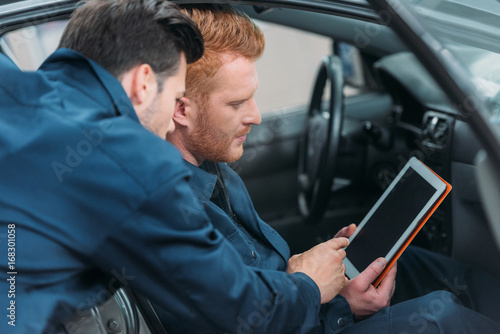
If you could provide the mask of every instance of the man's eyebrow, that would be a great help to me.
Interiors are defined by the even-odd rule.
[[[229,105],[235,104],[239,104],[244,102],[250,99],[248,98],[243,98],[245,99],[233,100],[228,102]]]
[[[254,97],[254,93],[252,93],[252,94],[246,97],[234,100],[229,101],[228,104],[229,105],[242,103],[247,101],[253,98]]]

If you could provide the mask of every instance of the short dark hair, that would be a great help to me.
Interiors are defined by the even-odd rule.
[[[185,55],[188,64],[197,60],[202,56],[204,48],[202,36],[196,24],[186,15],[179,11],[176,5],[165,0],[87,0],[73,13],[63,34],[59,47],[72,49],[95,61],[105,69],[117,78],[135,66],[146,63],[163,79],[167,76],[174,75],[179,70],[181,52]]]

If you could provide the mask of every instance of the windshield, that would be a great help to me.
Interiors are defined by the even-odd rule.
[[[480,99],[484,101],[486,106],[490,113],[490,122],[500,123],[500,2],[496,0],[406,0],[425,26],[442,45],[453,54],[469,73],[477,91]]]

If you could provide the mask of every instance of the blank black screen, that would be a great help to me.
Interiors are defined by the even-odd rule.
[[[380,257],[385,257],[392,247],[403,234],[416,217],[421,210],[434,194],[437,190],[432,186],[410,167],[395,186],[351,242],[351,243],[346,249],[347,257],[354,266],[361,272],[376,259]]]

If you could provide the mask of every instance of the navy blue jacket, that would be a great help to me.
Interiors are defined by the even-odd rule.
[[[425,295],[432,291],[450,287],[449,283],[444,286],[442,277],[449,277],[445,282],[466,282],[457,295],[466,300],[477,294],[478,289],[477,282],[488,281],[489,293],[484,293],[490,297],[483,300],[476,300],[478,308],[493,319],[498,319],[496,294],[494,292],[498,282],[485,274],[476,272],[477,280],[467,278],[472,272],[457,261],[410,246],[403,256],[398,271],[404,276],[399,281],[412,296],[399,296],[399,303],[391,307],[384,308],[366,320],[355,323],[349,306],[345,298],[339,295],[321,307],[320,314],[321,332],[326,333],[409,333],[425,331],[431,333],[453,333],[464,332],[465,328],[470,328],[470,333],[500,333],[499,325],[482,315],[462,306],[456,297],[443,291],[438,291]],[[225,164],[217,164],[225,184],[225,191],[232,209],[227,211],[227,205],[219,202],[216,193],[222,190],[215,186],[217,180],[215,164],[211,162],[203,163],[200,168],[185,162],[193,174],[189,182],[196,195],[203,204],[208,215],[216,228],[233,244],[245,263],[258,268],[276,270],[286,270],[286,262],[289,256],[289,249],[286,243],[270,226],[260,219],[254,208],[245,186],[239,175]],[[449,313],[437,311],[433,307],[438,303],[443,303]],[[294,324],[302,319],[292,319],[288,320]],[[433,328],[427,324],[436,324]],[[189,328],[186,333],[192,332]]]
[[[238,252],[245,263],[256,268],[285,271],[290,254],[289,248],[285,240],[271,227],[260,218],[254,207],[245,185],[239,175],[224,163],[217,163],[225,186],[224,190],[216,188],[217,178],[215,164],[211,162],[204,162],[199,168],[185,161],[186,165],[192,173],[189,183],[199,200],[203,203],[205,210],[213,224],[230,242]],[[322,333],[336,333],[340,332],[353,324],[353,315],[347,302],[342,296],[339,295],[329,303],[322,306],[320,313]],[[225,192],[235,217],[232,217],[212,198],[217,191]],[[289,322],[297,322],[301,319],[290,319]]]
[[[117,80],[95,63],[70,50],[57,50],[36,72],[23,73],[4,56],[0,55],[0,244],[0,304],[2,311],[0,333],[39,333],[50,330],[73,313],[105,300],[110,294],[109,290],[121,283],[146,296],[181,322],[194,323],[198,333],[235,333],[249,327],[256,333],[314,333],[320,331],[320,293],[314,282],[303,273],[288,275],[282,271],[262,269],[244,263],[239,253],[212,225],[187,182],[189,174],[178,151],[171,145],[142,127],[125,92]],[[9,248],[14,255],[9,268],[7,258]],[[283,251],[281,262],[289,256]],[[5,310],[14,304],[14,310]]]

